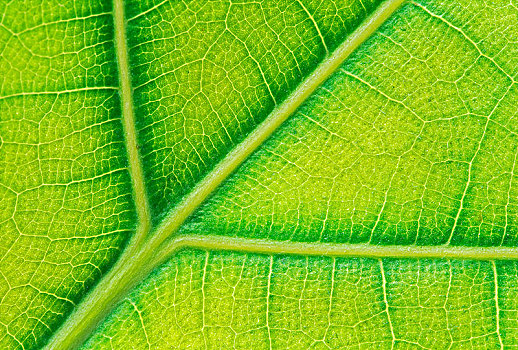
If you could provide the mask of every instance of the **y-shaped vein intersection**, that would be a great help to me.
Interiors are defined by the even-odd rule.
[[[386,21],[393,12],[402,4],[404,0],[387,0],[329,56],[325,59],[305,81],[281,104],[240,144],[223,159],[167,217],[152,233],[148,234],[150,225],[149,212],[137,144],[132,97],[132,91],[127,54],[123,0],[113,0],[114,8],[115,31],[123,108],[123,115],[128,152],[130,159],[130,170],[133,180],[133,189],[138,208],[139,226],[137,233],[121,257],[111,270],[85,299],[53,337],[47,347],[53,349],[69,349],[79,346],[97,325],[127,293],[135,285],[140,281],[170,253],[175,252],[170,247],[168,240],[173,237],[178,229],[200,204],[256,149],[334,72],[338,69],[342,62],[382,24]],[[172,244],[182,241],[177,239]]]

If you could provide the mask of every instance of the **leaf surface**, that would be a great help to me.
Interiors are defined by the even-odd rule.
[[[0,4],[0,134],[2,211],[0,344],[5,348],[67,348],[78,346],[92,333],[84,348],[407,348],[492,348],[516,346],[516,331],[517,187],[515,176],[518,142],[516,134],[518,11],[512,3],[420,1],[394,1],[194,2],[144,1],[85,2],[77,0],[65,6],[37,2]]]

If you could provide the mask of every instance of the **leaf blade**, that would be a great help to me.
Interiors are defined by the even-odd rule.
[[[267,349],[271,338],[272,348],[311,347],[382,347],[411,345],[428,348],[443,348],[451,346],[491,348],[500,346],[500,340],[506,346],[516,344],[511,331],[498,333],[494,279],[500,282],[498,303],[502,309],[512,310],[514,303],[516,262],[469,261],[438,259],[401,260],[397,259],[338,258],[274,255],[260,255],[252,253],[186,250],[178,254],[156,271],[136,290],[128,296],[85,345],[82,349],[126,347],[130,344],[144,344],[140,323],[130,304],[136,305],[143,318],[150,346],[157,348],[182,348],[187,346],[215,348],[219,347]],[[511,318],[500,318],[501,327],[511,326],[515,321]],[[269,311],[267,311],[265,298],[269,298]],[[268,278],[272,261],[271,284]]]
[[[74,312],[67,321],[54,336],[46,347],[54,349],[65,348],[78,346],[110,310],[114,305],[116,300],[121,297],[153,268],[157,262],[154,256],[160,254],[162,244],[173,235],[185,220],[207,196],[211,194],[217,186],[277,128],[339,65],[344,59],[382,23],[401,4],[401,0],[387,2],[373,13],[371,17],[351,35],[351,39],[346,41],[307,78],[279,108],[274,110],[250,135],[224,158],[177,206],[150,235],[148,241],[142,241],[142,245],[131,244],[115,266],[100,282],[96,290],[84,300],[81,308]],[[141,231],[133,242],[138,241],[144,237],[145,232]],[[141,178],[137,171],[137,180]],[[119,64],[124,61],[119,58]]]
[[[42,120],[57,112],[64,115],[85,113],[84,110],[94,110],[97,104],[93,126],[76,129],[77,121],[70,130],[61,130],[52,136],[49,144],[31,141],[35,137],[31,133],[35,126],[15,118],[2,121],[8,136],[13,137],[12,130],[22,127],[29,131],[23,135],[29,142],[17,140],[17,145],[3,135],[0,140],[0,152],[10,149],[16,159],[13,164],[27,166],[20,181],[26,181],[30,176],[25,176],[36,168],[25,161],[32,157],[46,166],[59,164],[56,171],[43,172],[43,177],[49,178],[56,189],[63,184],[67,189],[85,180],[79,175],[87,175],[88,186],[98,188],[101,185],[103,196],[99,192],[88,192],[86,188],[72,190],[80,194],[64,197],[64,205],[57,211],[56,218],[39,227],[31,223],[29,216],[36,212],[34,223],[47,220],[43,217],[58,208],[53,201],[60,198],[59,192],[44,193],[40,191],[36,196],[48,199],[48,207],[17,214],[9,221],[9,210],[20,207],[7,186],[2,196],[8,200],[4,229],[17,221],[30,223],[22,228],[14,227],[23,236],[22,232],[41,230],[45,234],[45,224],[56,228],[61,218],[65,224],[73,223],[76,230],[82,230],[76,223],[85,224],[90,219],[87,217],[70,219],[62,209],[87,212],[92,205],[92,214],[95,219],[88,224],[85,230],[96,242],[108,236],[105,231],[111,231],[119,241],[110,241],[104,247],[112,252],[102,258],[103,252],[79,242],[77,234],[71,236],[80,245],[66,246],[67,251],[86,253],[87,266],[98,255],[103,259],[100,264],[97,261],[79,274],[90,278],[89,285],[94,285],[96,278],[88,268],[101,267],[101,273],[112,266],[112,269],[87,299],[86,304],[77,309],[81,317],[72,316],[72,322],[97,315],[99,319],[122,294],[147,275],[148,271],[182,247],[250,251],[250,256],[257,252],[319,254],[455,257],[455,258],[501,259],[515,256],[514,212],[515,202],[513,198],[514,188],[513,176],[517,150],[513,121],[515,112],[516,87],[516,61],[513,60],[513,6],[491,4],[491,10],[478,4],[455,4],[455,6],[431,1],[409,3],[402,12],[404,15],[390,21],[395,30],[380,32],[381,37],[366,43],[323,88],[330,95],[324,97],[320,88],[288,123],[275,135],[230,180],[225,182],[222,189],[183,227],[184,236],[175,237],[171,242],[166,242],[200,202],[202,202],[245,156],[220,174],[219,167],[214,167],[261,120],[246,119],[244,127],[232,124],[232,118],[223,121],[221,117],[237,117],[238,124],[243,122],[238,106],[252,107],[255,97],[248,97],[240,104],[229,103],[236,96],[222,94],[223,100],[216,95],[222,92],[211,89],[210,84],[221,78],[218,74],[228,75],[226,79],[235,91],[240,83],[243,91],[253,80],[258,84],[252,87],[273,102],[257,106],[260,115],[269,114],[274,105],[290,103],[291,98],[285,98],[324,53],[334,48],[340,41],[336,41],[338,31],[346,33],[374,6],[374,4],[353,1],[340,9],[330,2],[315,4],[312,1],[292,3],[281,12],[283,16],[292,10],[294,18],[302,18],[299,28],[307,28],[297,34],[296,31],[282,29],[285,23],[277,22],[275,5],[272,9],[269,4],[230,4],[225,13],[218,13],[218,4],[211,3],[210,8],[193,2],[191,4],[144,1],[141,7],[130,6],[129,37],[144,39],[127,42],[132,49],[119,52],[119,58],[129,52],[137,113],[143,116],[136,125],[132,122],[131,103],[132,89],[129,83],[129,64],[127,59],[118,61],[122,77],[122,105],[128,104],[129,108],[123,108],[126,136],[134,139],[129,141],[130,173],[132,174],[141,227],[117,265],[111,266],[118,253],[112,253],[123,246],[125,238],[137,222],[128,199],[130,191],[127,165],[119,151],[113,149],[122,139],[120,118],[114,117],[113,122],[97,116],[113,113],[118,109],[107,105],[117,104],[117,96],[113,93],[115,88],[114,61],[109,59],[113,55],[113,42],[110,38],[111,27],[104,20],[110,14],[103,9],[92,14],[92,5],[81,7],[81,1],[72,2],[70,7],[54,11],[46,8],[41,9],[44,19],[30,18],[27,21],[37,21],[19,30],[19,24],[13,22],[13,12],[7,11],[0,23],[0,46],[7,56],[0,57],[0,68],[5,71],[0,90],[6,93],[0,98],[0,115],[22,111],[22,118],[37,118],[41,111],[35,112],[26,108],[29,101],[37,101],[38,108],[40,100],[45,115]],[[488,343],[501,347],[512,341],[513,335],[505,325],[513,325],[512,303],[508,305],[507,293],[514,293],[512,284],[512,268],[509,277],[502,266],[507,266],[505,262],[449,262],[450,287],[477,292],[472,297],[485,306],[481,307],[476,303],[465,306],[473,309],[474,315],[482,315],[481,318],[466,316],[461,304],[444,306],[448,320],[448,308],[461,307],[459,320],[475,321],[482,326],[471,332],[469,338],[462,323],[452,331],[444,319],[435,319],[442,327],[424,330],[425,340],[397,323],[409,318],[405,304],[412,305],[413,299],[397,306],[397,297],[406,294],[406,285],[411,279],[400,274],[406,270],[419,275],[422,268],[444,270],[443,263],[437,260],[424,260],[425,263],[388,259],[370,262],[379,267],[377,290],[383,292],[374,294],[380,313],[367,315],[377,320],[371,327],[379,327],[381,336],[378,340],[385,346],[394,346],[395,344],[437,346],[437,335],[449,337],[452,342],[473,346],[484,345],[478,342],[485,338]],[[335,274],[341,274],[344,265],[347,272],[354,261],[371,261],[367,259],[340,259],[337,266],[337,258],[267,257],[269,267],[264,274],[257,274],[257,279],[266,281],[266,310],[262,329],[267,331],[264,339],[269,345],[288,346],[290,343],[338,346],[332,336],[328,337],[332,315],[334,284],[343,282],[341,277],[335,280]],[[319,181],[311,181],[308,194],[301,202],[299,198],[298,218],[295,221],[287,215],[291,210],[286,204],[273,200],[272,219],[269,221],[267,211],[260,208],[247,214],[260,214],[267,218],[260,224],[267,228],[258,236],[270,239],[253,239],[256,229],[249,217],[238,220],[239,225],[229,231],[228,226],[234,219],[223,215],[236,193],[243,192],[235,178],[249,175],[266,181],[267,189],[281,188],[281,193],[293,184],[280,184],[267,177],[269,170],[280,174],[279,180],[292,175],[291,181],[297,183],[297,176],[320,178]],[[370,213],[371,218],[366,221],[354,219],[355,227],[340,222],[350,207],[336,202],[344,186],[363,185],[363,180],[349,179],[338,186],[325,175],[336,167],[350,170],[337,155],[348,154],[349,158],[354,158],[350,149],[340,149],[341,146],[353,143],[368,157],[375,154],[376,149],[383,149],[387,163],[374,162],[373,171],[385,167],[386,174],[378,174],[379,181],[372,179],[373,195],[380,194],[376,209],[362,204],[360,209]],[[190,82],[189,69],[175,59],[184,55],[166,56],[171,43],[180,44],[184,37],[180,36],[168,37],[169,24],[188,27],[192,22],[210,31],[210,26],[217,26],[222,23],[211,22],[210,18],[224,18],[226,29],[214,38],[201,63],[200,90],[212,91],[209,97],[186,91],[191,88],[179,90],[191,97],[188,102],[190,106],[179,114],[168,108],[179,105],[173,96],[178,96],[175,83],[170,80],[173,75],[180,83]],[[338,109],[333,111],[325,109],[332,105],[332,97],[348,109],[352,104],[368,104],[370,100],[384,112],[389,112],[389,121],[382,121],[380,137],[371,145],[354,139],[357,123],[348,133],[327,120],[324,114],[337,118],[337,121],[344,117]],[[211,324],[219,324],[230,316],[241,317],[227,310],[219,315],[210,310],[212,303],[206,303],[206,292],[211,290],[211,276],[214,276],[213,256],[223,256],[216,265],[233,270],[232,261],[246,256],[239,253],[205,253],[201,277],[201,322],[209,326],[206,332],[202,326],[200,344],[207,345],[219,339],[211,337]],[[213,120],[219,119],[220,127],[202,123],[202,134],[209,130],[210,136],[206,139],[213,145],[219,139],[223,146],[214,147],[216,153],[208,152],[206,140],[197,145],[199,133],[193,128],[184,134],[191,151],[175,147],[176,130],[169,129],[171,120],[189,119],[189,113],[195,111],[193,121],[200,122],[200,113],[194,110],[204,104],[211,107]],[[56,309],[40,310],[35,313],[38,324],[35,329],[49,328],[42,334],[20,326],[24,316],[7,327],[21,330],[11,340],[17,341],[19,337],[25,347],[33,347],[44,342],[54,325],[60,322],[66,312],[56,317],[51,315]],[[275,68],[261,54],[268,51],[268,47],[255,46],[269,41],[269,30],[290,34],[279,39],[280,44],[287,38],[291,59],[279,63],[287,65],[280,72],[287,71],[295,74],[284,82],[274,74]],[[139,151],[143,150],[146,175],[152,193],[156,226],[165,214],[180,203],[187,203],[185,213],[177,217],[178,211],[172,211],[172,226],[166,223],[158,230],[159,234],[144,242],[150,209],[145,204],[144,178],[139,172]],[[301,136],[303,131],[309,130],[306,140],[312,139],[311,154],[321,153],[330,161],[301,160],[304,157],[286,162],[296,166],[286,174],[286,167],[274,168],[290,157],[289,143],[297,127],[308,123],[314,127],[296,131]],[[324,309],[306,309],[309,313],[302,312],[305,297],[298,300],[299,315],[290,307],[298,302],[288,295],[292,284],[295,291],[301,289],[305,294],[307,285],[319,286],[332,292],[324,297],[329,303]],[[142,345],[150,347],[159,328],[148,330],[146,314],[136,302],[125,303],[133,313],[136,324],[141,328]],[[42,262],[31,279],[41,284],[48,274],[40,273],[59,260],[58,264],[78,264],[77,256],[68,262],[48,247]],[[444,150],[448,158],[433,169],[426,162],[415,163],[416,157],[403,158],[409,146],[434,152],[419,156],[433,163],[442,156]],[[59,293],[52,291],[42,305],[50,305],[52,298],[72,305],[82,292],[70,299],[68,286],[60,286]],[[342,86],[364,92],[371,91],[366,101],[352,102],[354,99],[340,93],[338,98],[332,95]],[[217,174],[220,178],[216,181],[208,180],[209,185],[193,205],[192,196],[197,196],[191,191],[205,174]],[[82,37],[74,22],[100,23],[100,36]],[[322,275],[331,276],[331,284],[314,284],[308,271],[309,260],[312,266],[319,266],[315,271],[325,271]],[[244,66],[254,68],[254,78],[243,77],[224,64],[248,62]],[[322,332],[319,326],[299,332],[297,324],[322,324],[317,311],[327,310],[328,327]],[[79,158],[86,166],[80,173],[62,162],[62,156]],[[76,342],[88,332],[80,329],[82,321],[62,333],[73,329],[71,336]],[[291,266],[307,273],[295,273],[296,283],[290,284],[291,276],[283,279],[277,278],[285,273],[285,269],[291,270]],[[459,247],[406,247],[405,244],[438,244],[447,243],[461,244]],[[22,253],[31,257],[37,256],[32,246],[36,246],[37,237],[23,237],[31,248]],[[320,305],[320,289],[310,290],[309,305]],[[466,275],[468,284],[454,284],[452,269]],[[455,135],[449,137],[443,150],[433,144],[440,144],[442,135],[435,131],[445,131]],[[55,239],[56,242],[69,242],[72,230],[54,230],[64,237]],[[29,154],[24,160],[19,156],[21,150],[38,147],[38,157]],[[415,80],[425,87],[425,90],[399,78],[417,74]],[[255,198],[267,198],[253,185],[245,188]],[[4,274],[0,290],[7,290],[6,295],[14,292]],[[438,315],[427,311],[419,314],[421,324]],[[53,64],[65,56],[63,72],[53,70]],[[249,164],[268,164],[264,175],[260,171],[250,171],[254,166]],[[238,236],[242,238],[194,235],[203,232]],[[372,119],[372,110],[360,108],[358,115]],[[22,59],[13,59],[13,47],[19,44]],[[412,188],[413,182],[422,180],[418,171],[424,170],[426,181]],[[50,43],[64,33],[65,46]],[[453,48],[455,62],[440,53]],[[474,11],[477,15],[464,24],[465,12]],[[315,109],[319,98],[325,102],[321,115]],[[193,17],[178,22],[178,16],[192,11]],[[375,338],[364,333],[354,333],[367,342]],[[340,244],[340,242],[368,242],[377,244],[371,247],[364,244]],[[139,299],[143,289],[141,284],[131,295]],[[84,54],[94,48],[95,59],[87,60]],[[299,49],[289,45],[298,44],[290,40],[297,37],[303,45]],[[32,82],[25,74],[34,70],[37,76]],[[479,23],[486,23],[492,28],[488,35]],[[266,28],[258,38],[262,21],[273,28]],[[239,17],[257,18],[260,20],[251,24]],[[282,161],[268,161],[268,151]],[[414,283],[419,289],[426,289],[426,283],[418,281]],[[30,43],[32,46],[28,48],[25,41],[32,38],[43,38]],[[253,16],[241,16],[251,10],[260,9]],[[80,96],[76,108],[68,101]],[[17,185],[10,174],[2,179]],[[434,37],[437,33],[446,35],[442,42]],[[101,306],[90,315],[87,307]],[[387,68],[401,66],[392,71],[398,73],[393,77]],[[31,208],[29,201],[21,201],[23,208]],[[10,60],[21,71],[9,69]],[[392,296],[390,288],[399,288],[400,292]],[[109,222],[107,225],[94,221],[102,218]],[[247,203],[240,198],[241,203],[236,204],[243,209]],[[110,206],[103,203],[103,198],[111,199]],[[408,307],[418,313],[420,305]],[[321,264],[332,260],[332,268]],[[435,97],[427,102],[421,95]],[[86,108],[83,101],[95,101]],[[440,125],[426,130],[426,124]],[[149,282],[157,277],[157,273],[145,280]],[[187,65],[196,64],[196,60],[187,60]],[[434,68],[431,76],[425,66]],[[98,98],[100,93],[110,97],[106,99]],[[108,141],[105,147],[94,143]],[[400,246],[384,246],[387,243],[397,243]],[[319,245],[319,242],[331,241],[335,243]],[[4,336],[0,342],[9,341],[9,336]],[[220,101],[226,101],[228,106],[221,107]],[[123,16],[118,16],[119,24],[124,22]],[[480,246],[498,246],[493,250]],[[0,5],[2,11],[11,4]],[[4,162],[2,168],[12,171]],[[488,45],[489,37],[496,45]],[[48,101],[55,101],[49,110]],[[352,133],[354,142],[347,142]],[[90,168],[90,161],[99,162]],[[339,235],[350,232],[349,238]],[[122,44],[126,44],[126,38],[119,39]],[[175,162],[187,162],[179,167]],[[69,270],[62,271],[66,279]],[[291,236],[287,227],[292,224]],[[20,99],[20,106],[12,101]],[[91,202],[83,198],[91,195]],[[50,327],[42,320],[50,320]],[[334,20],[325,22],[329,15]],[[259,40],[248,40],[255,35]],[[362,161],[352,166],[365,165]],[[446,183],[439,183],[444,178],[448,178]],[[307,204],[317,203],[312,209]],[[356,202],[353,201],[353,210],[356,211]],[[395,62],[383,61],[387,57]],[[492,313],[493,323],[487,315]],[[242,48],[242,53],[232,48]],[[38,133],[49,128],[39,128]],[[66,173],[73,173],[69,180]],[[469,286],[470,280],[478,281]],[[94,170],[91,180],[88,174]],[[169,270],[175,264],[168,263]],[[422,300],[427,306],[430,300]],[[338,20],[347,19],[349,22],[340,22]],[[119,308],[114,314],[121,315]],[[444,93],[454,91],[447,97]],[[37,184],[38,178],[30,180]],[[74,73],[67,75],[66,69]],[[86,154],[77,153],[85,149]],[[223,334],[218,335],[221,343]],[[163,267],[161,273],[168,273]],[[336,328],[330,333],[336,335]],[[59,345],[68,347],[66,342]],[[448,118],[438,118],[442,114]],[[92,153],[92,158],[88,158],[88,153]],[[247,227],[252,227],[252,231],[247,231]],[[32,63],[23,68],[26,62]],[[228,255],[236,258],[226,259]],[[46,75],[46,81],[40,78]],[[423,142],[421,136],[427,136]]]
[[[92,2],[89,7],[72,6],[60,8],[56,2],[6,3],[0,5],[2,16],[0,28],[0,173],[2,212],[0,221],[2,293],[0,343],[3,348],[35,348],[46,342],[52,333],[92,286],[117,258],[133,228],[134,210],[123,144],[115,65],[105,63],[114,58],[113,45],[108,39],[111,31],[109,9],[101,2]]]

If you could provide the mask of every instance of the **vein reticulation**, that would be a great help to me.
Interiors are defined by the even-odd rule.
[[[387,244],[515,246],[517,242],[517,207],[518,185],[515,179],[515,166],[518,149],[517,127],[515,119],[518,90],[515,80],[517,61],[512,59],[516,26],[508,26],[517,10],[504,4],[493,11],[467,3],[463,11],[476,14],[468,25],[455,11],[433,2],[422,4],[407,4],[357,51],[343,65],[299,110],[272,138],[253,155],[191,219],[183,229],[183,233],[216,234],[244,237],[302,241]],[[490,21],[496,32],[502,31],[498,42],[503,51],[497,51],[486,43],[489,39],[479,34],[479,28]]]
[[[517,8],[510,2],[442,1],[409,2],[348,60],[189,220],[180,232],[288,241],[414,245],[514,246],[517,242],[515,165],[518,155],[516,114],[518,61]],[[29,348],[40,347],[90,287],[115,260],[135,222],[121,123],[111,9],[108,2],[78,1],[62,6],[51,1],[34,7],[6,1],[0,4],[0,193],[0,212],[0,348]],[[416,346],[426,348],[471,347],[500,347],[516,345],[516,263],[512,262],[311,257],[188,250],[175,255],[133,291],[95,333],[85,347],[198,347],[309,348]],[[126,1],[129,54],[139,142],[155,224],[266,117],[379,5],[379,1],[296,1],[228,2]]]
[[[113,30],[110,6],[104,1],[90,1],[87,6],[76,1],[14,2],[2,1],[0,5],[0,303],[0,349],[27,349],[40,347],[65,318],[84,295],[117,258],[134,224],[130,182],[122,133],[113,45],[111,34]]]
[[[354,1],[344,2],[325,1],[281,2],[277,1],[251,2],[204,1],[180,2],[153,2],[129,1],[128,6],[128,33],[134,92],[143,161],[154,220],[166,213],[237,144],[241,141],[324,59],[327,52],[331,51],[360,24],[380,1]]]

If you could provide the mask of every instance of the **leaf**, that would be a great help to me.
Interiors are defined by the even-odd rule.
[[[0,347],[69,349],[83,344],[83,348],[279,348],[356,347],[491,348],[516,346],[517,214],[515,168],[518,142],[516,138],[517,8],[509,1],[487,4],[480,1],[440,2],[386,2],[278,1],[250,2],[97,1],[11,3],[0,4],[0,174],[1,214]]]

